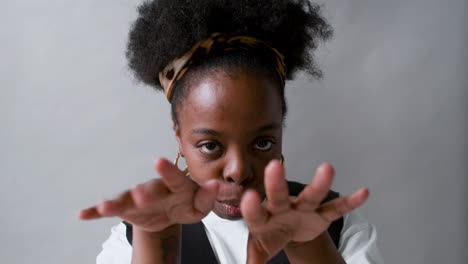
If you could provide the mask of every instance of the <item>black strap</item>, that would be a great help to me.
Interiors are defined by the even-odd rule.
[[[199,222],[194,224],[188,225],[182,225],[182,230],[181,263],[197,263],[216,264],[218,263],[210,243],[206,234],[205,228],[202,222]]]
[[[217,261],[205,231],[205,228],[202,222],[188,225],[182,225],[182,249],[181,263],[196,263],[217,264]],[[329,234],[337,249],[339,246],[340,235],[343,225],[343,218],[340,218],[332,223],[328,229]],[[306,185],[296,182],[288,182],[289,191],[291,196],[297,196],[304,189]],[[287,257],[283,250],[281,251],[267,263],[270,264],[288,264],[289,262]],[[126,236],[129,243],[132,244],[132,225],[124,221],[126,228]],[[326,198],[322,202],[322,204],[339,197],[339,193],[332,191],[330,191]]]
[[[132,245],[133,237],[133,229],[132,225],[124,221],[123,222],[123,223],[126,227],[126,235],[127,241],[128,241],[130,245]]]

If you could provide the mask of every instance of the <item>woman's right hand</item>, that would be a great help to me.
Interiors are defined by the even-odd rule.
[[[160,174],[160,179],[153,179],[145,183],[140,184],[111,200],[105,200],[94,206],[80,211],[78,217],[83,220],[88,220],[97,219],[105,217],[120,217],[125,221],[143,230],[150,232],[156,232],[161,231],[172,225],[179,224],[188,224],[198,222],[208,214],[212,209],[219,190],[219,183],[214,180],[206,182],[201,186],[199,186],[186,176],[174,165],[166,159],[157,159],[155,162],[155,169]]]

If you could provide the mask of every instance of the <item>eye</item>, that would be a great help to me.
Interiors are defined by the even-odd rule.
[[[204,143],[200,145],[200,148],[201,152],[208,154],[211,154],[216,152],[220,150],[220,146],[216,143],[212,142],[207,142],[209,143]]]
[[[262,140],[257,140],[254,145],[255,148],[261,151],[269,151],[273,146],[274,142],[270,140],[264,139],[260,139]]]

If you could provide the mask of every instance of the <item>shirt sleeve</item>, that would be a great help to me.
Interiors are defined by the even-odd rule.
[[[340,238],[340,242],[339,251],[347,264],[383,264],[384,262],[377,245],[377,232],[375,226],[369,224],[366,220],[358,211],[354,210],[345,216]]]
[[[111,234],[109,238],[104,242],[102,246],[102,250],[99,254],[96,259],[96,264],[131,264],[132,246],[128,242],[126,236],[126,226],[122,222],[117,225],[111,228]]]

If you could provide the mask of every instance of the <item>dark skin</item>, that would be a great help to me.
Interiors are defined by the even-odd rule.
[[[281,102],[276,84],[266,79],[256,79],[255,76],[243,74],[231,75],[217,72],[195,84],[196,89],[190,91],[178,113],[179,124],[175,124],[176,137],[180,146],[180,152],[184,155],[190,171],[191,178],[199,185],[213,178],[220,181],[221,190],[215,202],[213,211],[222,218],[235,219],[241,217],[239,208],[242,194],[248,189],[256,190],[263,198],[264,194],[263,174],[266,166],[272,160],[281,158],[282,121]],[[233,206],[226,208],[222,201],[226,201]]]
[[[292,263],[344,263],[326,231],[332,222],[363,204],[368,197],[368,190],[363,188],[348,196],[342,197],[321,205],[331,186],[334,174],[333,168],[325,163],[318,168],[312,182],[296,197],[289,197],[284,168],[279,161],[281,154],[283,119],[279,89],[273,78],[261,77],[251,70],[231,69],[225,70],[219,69],[199,74],[197,79],[192,81],[182,104],[178,110],[178,122],[174,122],[175,133],[180,149],[186,160],[190,174],[190,179],[167,160],[161,159],[156,160],[155,167],[161,178],[152,180],[128,190],[115,199],[106,201],[80,212],[80,219],[94,219],[103,217],[118,216],[134,225],[134,238],[133,263],[166,263],[169,256],[176,264],[179,248],[167,246],[180,236],[180,224],[197,223],[212,210],[220,217],[228,219],[244,218],[250,230],[246,263],[264,263],[283,249]]]

